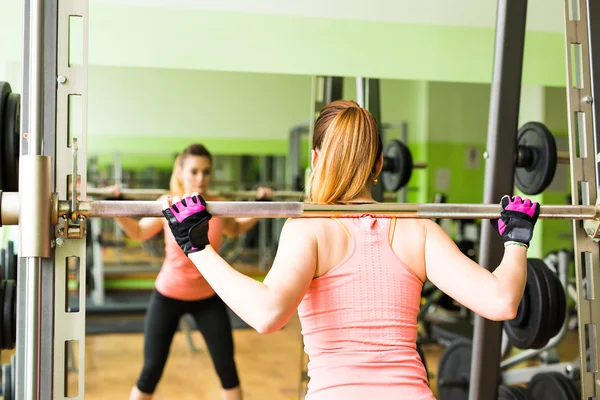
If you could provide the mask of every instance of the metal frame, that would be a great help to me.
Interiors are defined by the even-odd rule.
[[[600,26],[600,8],[597,2],[586,0],[565,0],[567,79],[568,118],[569,124],[569,142],[572,198],[573,204],[598,204],[598,159],[599,131],[597,122],[599,107],[595,94],[600,82],[593,69],[594,57],[600,55],[600,42],[591,40],[594,35],[597,39]],[[598,354],[596,326],[600,323],[600,305],[594,292],[598,283],[598,270],[600,264],[598,243],[588,236],[581,222],[573,221],[573,227],[578,313],[577,311],[581,369],[581,394],[583,399],[596,398],[600,383],[598,368]],[[586,362],[586,354],[589,348],[591,354],[590,363]]]
[[[526,20],[527,0],[498,0],[493,76],[491,90],[488,128],[487,151],[489,157],[486,164],[484,186],[484,203],[498,203],[503,195],[513,194],[516,147],[516,133],[518,129],[518,122]],[[470,375],[469,400],[497,398],[500,372],[502,326],[500,322],[487,320],[476,314],[474,324],[473,347]],[[493,271],[500,263],[503,257],[504,249],[501,239],[493,230],[490,224],[482,224],[479,262],[485,268]]]

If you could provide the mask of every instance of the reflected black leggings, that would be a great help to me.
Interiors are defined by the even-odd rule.
[[[205,340],[218,376],[224,389],[230,389],[240,386],[234,356],[234,348],[231,325],[225,304],[217,295],[209,298],[196,301],[181,301],[164,296],[154,289],[150,298],[145,319],[144,334],[144,365],[137,383],[138,389],[144,393],[153,393],[162,375],[168,356],[172,339],[178,327],[180,318],[185,314],[192,314],[197,325]]]

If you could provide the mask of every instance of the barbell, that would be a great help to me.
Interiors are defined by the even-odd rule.
[[[156,200],[161,196],[169,194],[169,190],[150,188],[122,188],[119,192],[122,200]],[[230,199],[255,199],[258,192],[249,190],[243,191],[223,190],[209,191],[209,196],[220,197],[224,197]],[[114,198],[114,191],[109,188],[86,188],[86,194],[91,197],[98,199],[109,199]],[[293,199],[299,201],[306,197],[306,193],[301,191],[279,190],[273,192],[273,198],[278,199]],[[384,200],[389,201],[397,201],[397,197],[396,193],[386,192],[384,195]]]
[[[270,202],[208,201],[207,206],[209,212],[215,216],[227,217],[292,218],[313,218],[343,216],[358,216],[366,214],[382,217],[435,219],[494,219],[500,217],[501,206],[497,204],[464,204],[439,203],[420,204],[398,203],[346,204],[327,205],[299,202]],[[89,201],[77,201],[77,210],[72,210],[71,201],[59,200],[55,193],[49,201],[51,220],[55,225],[59,218],[70,218],[74,215],[93,218],[138,217],[162,217],[162,203],[155,201],[113,201],[109,200]],[[600,216],[600,207],[592,205],[541,205],[539,219],[599,220]],[[4,225],[17,225],[19,217],[19,192],[4,193],[0,192],[0,222]]]

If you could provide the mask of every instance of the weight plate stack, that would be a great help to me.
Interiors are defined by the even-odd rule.
[[[538,373],[531,379],[527,386],[533,395],[534,399],[539,400],[578,400],[579,396],[575,384],[565,376],[556,372],[551,372],[547,373]]]
[[[10,84],[7,82],[0,81],[0,143],[4,148],[4,126],[5,112],[7,100],[9,95],[12,91]],[[5,162],[4,157],[4,152],[0,150],[0,190],[6,191],[4,180],[3,178],[4,174],[3,170]]]
[[[4,346],[5,349],[14,349],[15,345],[13,329],[16,323],[15,318],[15,309],[16,305],[14,302],[14,295],[16,288],[15,281],[11,280],[5,281],[3,300],[3,320],[2,331]]]
[[[542,268],[547,268],[541,259],[528,259],[527,264],[527,280],[524,295],[515,319],[504,322],[504,329],[512,345],[518,348],[523,349],[533,348],[538,349],[544,346],[548,341],[548,321],[550,309],[550,300],[548,296],[549,289],[544,272]]]
[[[3,174],[4,190],[10,192],[18,192],[18,170],[20,151],[20,95],[16,93],[10,93],[6,100],[6,104],[4,110],[4,123],[0,126],[0,130],[4,129],[4,138],[2,142],[3,146]]]
[[[437,377],[439,400],[468,400],[472,346],[471,342],[466,340],[457,340],[445,350],[440,359],[438,370],[438,379]]]
[[[524,387],[518,386],[510,386],[500,385],[498,389],[498,400],[536,400],[528,389]]]

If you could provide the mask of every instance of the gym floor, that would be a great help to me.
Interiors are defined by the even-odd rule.
[[[298,399],[301,365],[301,341],[299,320],[295,315],[281,331],[267,335],[262,335],[251,329],[238,329],[234,331],[238,367],[246,400],[285,400]],[[86,400],[122,399],[127,397],[132,386],[135,382],[141,367],[143,352],[143,336],[139,334],[88,335],[86,345]],[[200,352],[192,353],[182,332],[176,334],[162,380],[158,388],[156,400],[211,400],[219,398],[219,384],[201,335],[195,331],[193,335],[194,343]],[[426,345],[424,349],[429,370],[432,389],[437,394],[435,377],[438,364],[443,348],[437,345]],[[557,348],[561,360],[571,360],[578,355],[577,333],[572,330]],[[69,390],[75,390],[77,374],[69,374]],[[2,351],[2,363],[10,362],[11,351]]]

